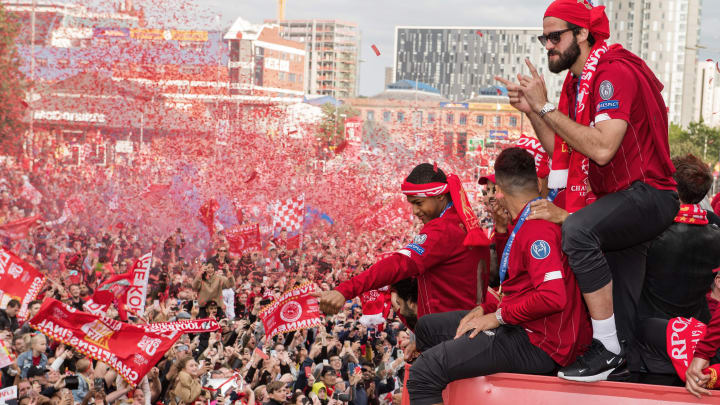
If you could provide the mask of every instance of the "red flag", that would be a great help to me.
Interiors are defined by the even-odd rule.
[[[293,250],[298,249],[300,248],[301,240],[301,235],[299,234],[287,239],[285,248],[287,249],[285,250]]]
[[[482,37],[483,35],[482,31],[478,30],[477,32],[476,30],[476,34]]]
[[[200,207],[199,212],[199,219],[208,229],[211,240],[215,232],[215,226],[214,221],[216,212],[219,208],[219,204],[213,199],[209,199]]]
[[[261,246],[259,227],[258,223],[250,225],[240,225],[232,228],[224,233],[227,240],[228,240],[230,253],[238,255],[242,255],[245,250],[259,250]]]
[[[20,321],[24,321],[27,315],[28,305],[39,293],[45,281],[45,277],[35,268],[11,252],[7,250],[0,248],[0,290],[2,293],[2,304],[3,309],[11,299],[17,299],[21,304],[17,317]]]
[[[377,46],[373,44],[371,47],[375,53],[377,55],[375,56],[380,56],[380,52]]]
[[[145,330],[143,326],[129,324],[77,310],[51,298],[45,300],[39,312],[29,322],[32,327],[54,340],[72,346],[78,351],[94,359],[104,362],[118,372],[129,384],[136,386],[152,367],[161,360],[166,351],[170,349],[182,334],[176,333],[157,333]]]
[[[5,237],[13,240],[27,239],[30,228],[43,219],[39,214],[34,216],[25,218],[1,225],[0,226],[0,237]]]
[[[292,289],[284,293],[277,299],[260,311],[259,315],[265,328],[266,338],[268,340],[272,339],[275,335],[292,331],[315,327],[322,324],[322,320],[317,299],[311,295],[315,290],[315,285],[308,283]]]
[[[150,269],[152,262],[152,251],[142,256],[135,262],[131,271],[130,272],[133,276],[131,285],[127,293],[127,297],[124,305],[130,310],[141,316],[145,313],[145,302],[148,290],[148,281],[150,274]]]
[[[200,333],[220,330],[220,326],[216,320],[209,318],[203,319],[187,320],[168,322],[143,324],[142,326],[147,332],[162,333],[174,333],[178,332],[183,333]]]
[[[105,315],[110,305],[114,304],[119,312],[121,319],[126,320],[125,309],[125,303],[127,300],[127,293],[133,280],[133,272],[131,271],[126,273],[114,276],[100,284],[87,302],[83,306],[84,310],[95,315]]]

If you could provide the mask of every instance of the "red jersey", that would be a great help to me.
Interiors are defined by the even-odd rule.
[[[516,235],[509,257],[507,275],[501,289],[503,294],[499,305],[503,321],[508,324],[522,326],[528,334],[531,343],[543,350],[561,366],[571,364],[590,343],[592,335],[588,314],[575,278],[561,249],[561,226],[542,220],[526,220]],[[495,312],[498,306],[496,301],[488,299],[483,306],[485,313]],[[498,256],[504,251],[506,238],[497,238]],[[509,226],[510,233],[513,229],[519,218],[515,218]]]
[[[709,360],[714,357],[718,349],[720,349],[720,311],[716,310],[713,314],[711,319],[707,326],[706,332],[702,340],[697,345],[695,349],[694,356]]]
[[[418,281],[418,317],[432,313],[472,309],[481,301],[487,277],[489,260],[489,247],[466,247],[462,244],[467,233],[454,207],[450,207],[443,215],[426,223],[413,241],[404,248],[381,260],[365,271],[342,283],[336,289],[348,300],[365,292],[398,282],[411,277],[416,277]]]
[[[643,71],[627,61],[639,60],[628,57],[629,51],[616,57],[627,60],[612,60],[611,51],[600,59],[597,69],[593,92],[589,96],[590,116],[594,118],[591,126],[606,120],[619,119],[628,122],[627,130],[615,155],[607,165],[601,166],[590,160],[589,181],[593,192],[600,197],[606,194],[623,190],[636,181],[641,181],[657,189],[666,190],[674,190],[677,186],[671,175],[675,171],[669,156],[668,133],[667,118],[663,121],[655,115],[666,114],[665,104],[659,105],[661,100],[655,101],[653,84],[648,82],[656,78],[643,75]],[[576,100],[577,78],[569,90],[570,100]],[[571,104],[570,117],[575,119],[573,105]]]

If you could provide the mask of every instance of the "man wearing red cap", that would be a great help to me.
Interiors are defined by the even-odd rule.
[[[662,85],[642,60],[619,45],[608,46],[605,41],[610,36],[608,20],[603,7],[594,7],[586,0],[556,0],[548,7],[543,20],[543,35],[538,38],[548,51],[549,69],[553,74],[568,70],[558,107],[549,101],[544,81],[530,61],[526,60],[532,76],[518,75],[519,84],[496,78],[507,85],[510,103],[527,115],[546,151],[552,154],[552,170],[549,181],[550,188],[565,188],[565,209],[572,214],[563,223],[563,247],[587,304],[593,327],[593,341],[589,350],[574,363],[558,372],[559,377],[579,381],[597,381],[607,379],[608,375],[625,364],[626,355],[620,343],[620,339],[631,345],[635,335],[636,307],[643,280],[648,243],[671,224],[679,208],[673,175],[674,169],[669,155],[667,110],[661,95]],[[599,198],[587,206],[588,184]]]
[[[483,299],[487,285],[489,257],[489,241],[480,226],[458,177],[452,174],[446,176],[443,171],[426,162],[415,167],[402,185],[402,191],[413,208],[413,214],[425,224],[419,234],[404,248],[382,259],[365,271],[342,283],[334,290],[318,293],[321,310],[327,314],[333,314],[339,311],[346,301],[371,290],[394,284],[402,280],[415,277],[418,282],[417,318],[427,314],[475,308]]]

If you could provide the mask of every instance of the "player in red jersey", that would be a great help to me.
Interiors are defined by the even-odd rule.
[[[410,369],[408,388],[412,405],[424,405],[442,403],[442,391],[452,381],[500,372],[513,372],[533,374],[550,374],[558,367],[572,363],[591,340],[591,331],[586,310],[574,276],[561,249],[561,229],[559,225],[543,220],[528,220],[530,202],[541,198],[538,189],[538,181],[532,156],[522,148],[510,148],[503,151],[496,160],[495,167],[499,201],[510,213],[512,220],[509,225],[510,235],[504,249],[499,272],[502,295],[501,301],[489,300],[471,311],[459,311],[428,315],[419,319],[415,330],[417,347],[422,353]]]

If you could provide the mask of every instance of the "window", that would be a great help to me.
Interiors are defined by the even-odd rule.
[[[413,114],[413,121],[412,123],[414,128],[421,128],[422,126],[423,112],[421,111],[415,111]]]
[[[392,115],[391,112],[388,111],[384,111],[383,114],[383,121],[386,122],[390,122],[391,120]]]
[[[517,125],[517,117],[513,116],[509,118],[509,126],[512,127],[516,127]]]
[[[495,116],[494,119],[494,125],[495,127],[499,127],[501,124],[501,116]]]
[[[462,125],[466,125],[467,123],[467,114],[460,114],[459,120],[459,124]]]
[[[450,113],[451,114],[447,114],[446,119],[446,123],[451,124],[455,123],[454,122],[454,114]]]
[[[368,110],[366,116],[366,117],[368,121],[374,121],[374,111],[370,110]]]
[[[435,113],[429,113],[428,116],[428,123],[432,124],[435,123]]]
[[[291,83],[295,83],[296,81],[296,74],[292,73],[290,73],[289,76],[289,80]]]
[[[404,112],[397,112],[397,121],[400,122],[404,122]]]
[[[482,115],[477,115],[476,118],[476,123],[479,125],[483,125],[484,123],[484,116]]]
[[[285,77],[285,72],[279,72],[278,77],[280,81],[284,81],[286,80]]]

